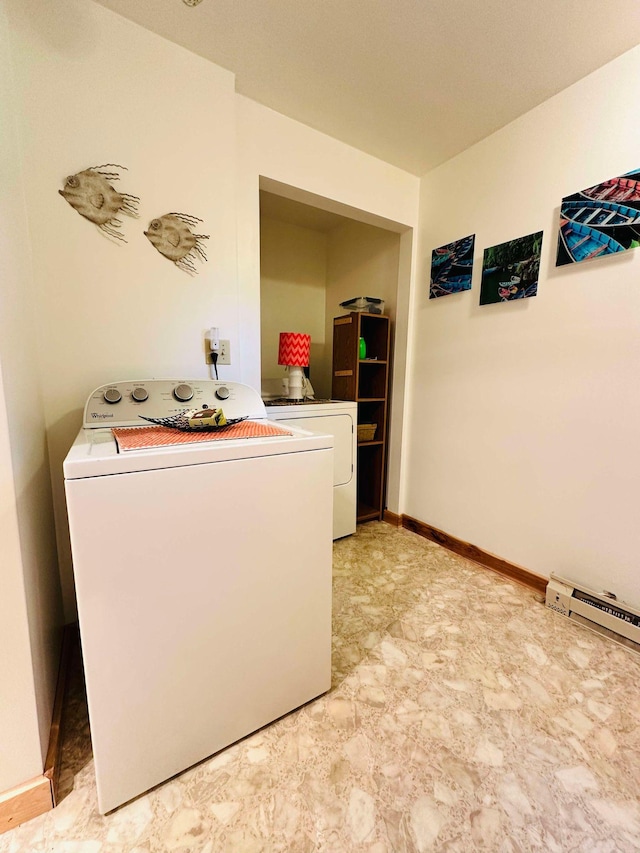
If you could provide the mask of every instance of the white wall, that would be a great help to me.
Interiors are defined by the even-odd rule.
[[[328,232],[328,258],[326,308],[326,335],[328,340],[332,340],[334,318],[346,312],[339,306],[341,302],[358,296],[369,296],[385,299],[385,313],[390,316],[393,328],[396,317],[396,307],[399,273],[400,234],[360,222],[350,221]],[[327,372],[328,396],[331,388],[331,361],[330,357]]]
[[[637,508],[639,475],[640,395],[637,388],[640,371],[640,252],[556,269],[555,264],[559,202],[563,196],[640,166],[640,63],[640,48],[633,50],[424,177],[421,198],[419,289],[415,292],[410,434],[404,512],[540,574],[558,573],[611,590],[639,606],[637,559],[640,548]],[[544,228],[539,292],[536,298],[480,307],[478,303],[483,248]],[[475,232],[476,252],[472,292],[427,300],[431,249]]]
[[[260,327],[259,293],[260,287],[259,250],[259,190],[261,178],[292,188],[289,197],[360,220],[362,210],[370,214],[370,223],[401,233],[400,264],[401,287],[398,294],[395,334],[397,358],[394,367],[394,400],[391,426],[388,501],[390,509],[399,511],[401,451],[403,441],[404,383],[408,334],[409,292],[414,280],[416,244],[412,239],[412,229],[417,228],[420,179],[283,116],[246,98],[237,96],[238,185],[238,267],[240,322],[245,337],[241,367],[243,380],[256,386],[259,381]]]
[[[396,317],[396,305],[398,284],[400,239],[400,234],[358,222],[348,222],[328,233],[328,257],[329,263],[327,289],[327,312],[329,321],[345,311],[340,306],[341,302],[359,296],[377,297],[385,300],[385,312],[394,321]]]
[[[318,230],[270,219],[262,214],[260,251],[261,273],[261,334],[262,378],[284,376],[284,368],[277,366],[278,331],[288,329],[311,333],[311,377],[317,398],[331,397],[331,383],[333,319],[345,311],[340,306],[340,302],[359,295],[372,295],[385,300],[385,312],[395,321],[399,275],[400,233],[354,220],[344,219],[329,230]]]
[[[3,271],[0,292],[0,583],[0,670],[2,677],[0,708],[0,793],[41,773],[48,742],[57,671],[61,616],[50,484],[41,398],[34,354],[35,339],[31,299],[32,272],[20,155],[15,126],[16,103],[13,87],[8,24],[4,10],[0,8],[0,163],[0,231],[0,267]]]
[[[2,386],[0,400],[0,536],[3,544],[2,573],[2,595],[0,599],[0,662],[3,674],[2,700],[0,704],[0,793],[43,771],[39,739],[25,594],[22,569],[15,493],[4,390]]]
[[[385,299],[385,313],[391,317],[391,338],[392,354],[390,404],[388,420],[386,507],[397,514],[400,508],[400,494],[404,462],[403,451],[405,384],[407,363],[409,287],[415,273],[416,262],[411,229],[392,231],[362,222],[351,221],[330,232],[328,241],[327,306],[327,338],[332,335],[333,318],[345,312],[339,303],[358,296],[370,296]],[[332,381],[329,373],[326,381]]]
[[[268,218],[263,216],[261,222],[260,260],[261,274],[261,378],[285,377],[285,368],[278,365],[279,332],[291,331],[311,334],[310,375],[317,397],[328,396],[327,390],[316,383],[316,377],[325,377],[327,361],[331,363],[331,353],[325,339],[325,303],[327,264],[327,237],[323,232]]]
[[[208,326],[219,326],[221,337],[230,339],[232,356],[239,353],[239,338],[236,269],[234,176],[235,154],[234,80],[233,75],[95,4],[77,0],[48,4],[32,0],[5,0],[12,26],[17,83],[22,107],[19,114],[39,321],[31,339],[39,360],[51,460],[67,620],[73,617],[74,602],[61,471],[62,461],[81,422],[81,408],[93,387],[122,377],[207,377],[203,335]],[[58,192],[68,174],[107,162],[128,166],[117,187],[141,197],[139,221],[123,216],[127,245],[116,245],[68,205]],[[157,252],[142,234],[151,219],[173,210],[202,217],[201,233],[209,234],[207,264],[197,263],[199,275],[190,277]],[[221,377],[233,377],[237,361],[229,368],[219,367]]]

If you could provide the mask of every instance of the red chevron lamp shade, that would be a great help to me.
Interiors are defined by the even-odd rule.
[[[284,332],[279,335],[279,340],[278,365],[307,367],[309,364],[311,335],[302,333]]]

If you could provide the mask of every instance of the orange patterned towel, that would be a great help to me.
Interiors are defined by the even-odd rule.
[[[217,431],[195,432],[185,432],[161,426],[118,428],[111,429],[120,451],[147,449],[165,446],[187,444],[208,441],[277,436],[289,436],[294,434],[289,430],[275,425],[255,422],[246,420]]]

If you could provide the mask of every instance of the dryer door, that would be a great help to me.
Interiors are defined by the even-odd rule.
[[[354,475],[355,463],[353,456],[353,432],[355,428],[353,417],[347,413],[338,413],[334,414],[288,418],[284,420],[277,420],[280,425],[290,424],[291,426],[301,428],[319,434],[330,434],[334,436],[334,486],[345,485],[351,481]]]

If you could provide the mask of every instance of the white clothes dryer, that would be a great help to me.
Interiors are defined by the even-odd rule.
[[[227,419],[247,416],[260,424],[269,424],[260,395],[246,385],[209,380],[116,382],[95,390],[86,403],[84,425],[63,464],[99,807],[105,813],[328,690],[331,682],[332,485],[332,437],[290,428],[288,435],[207,441],[121,451],[110,427],[141,426],[140,415],[165,418],[191,407],[221,406]]]
[[[322,434],[331,434],[334,439],[333,480],[333,540],[355,533],[356,528],[357,494],[357,403],[353,401],[321,400],[309,399],[298,402],[292,402],[284,398],[265,400],[267,417],[281,424],[301,428]]]

